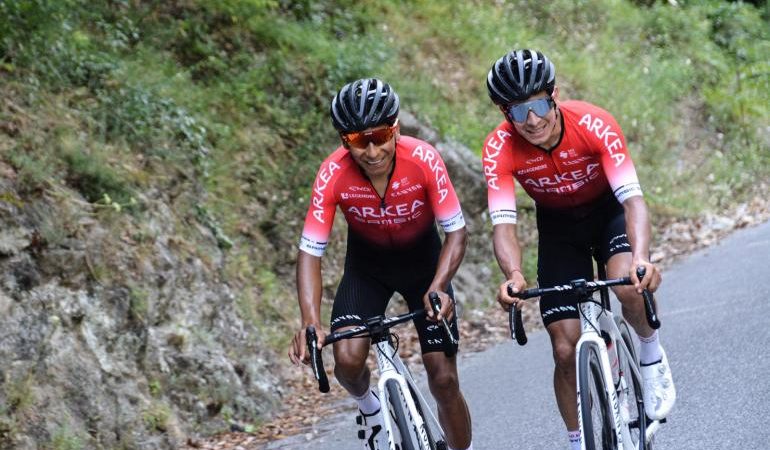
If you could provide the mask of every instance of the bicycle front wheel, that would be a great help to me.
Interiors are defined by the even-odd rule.
[[[392,380],[386,383],[386,387],[388,394],[388,402],[393,413],[391,418],[395,423],[401,441],[400,450],[421,450],[419,443],[416,439],[414,426],[414,422],[407,419],[407,409],[403,397],[404,393],[396,382]],[[398,436],[392,436],[393,440],[398,444]]]
[[[579,362],[580,408],[579,412],[582,422],[582,436],[587,450],[609,450],[618,448],[612,422],[611,409],[608,396],[605,388],[606,384],[601,367],[598,346],[592,342],[584,342],[579,350]]]

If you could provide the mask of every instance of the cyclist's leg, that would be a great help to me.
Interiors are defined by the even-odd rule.
[[[460,389],[456,361],[457,357],[447,358],[441,349],[423,354],[423,362],[426,369],[430,391],[436,401],[439,420],[446,434],[447,443],[451,449],[466,449],[470,447],[472,439],[472,430],[470,413],[464,397]]]
[[[370,348],[370,339],[348,339],[334,343],[335,375],[339,383],[348,391],[358,404],[359,414],[355,420],[359,427],[358,438],[363,440],[365,449],[384,449],[388,447],[388,439],[381,411],[380,399],[370,390],[370,371],[366,363]],[[356,269],[356,264],[346,264],[345,271],[336,293],[331,318],[331,331],[339,331],[363,324],[366,319],[383,313],[392,292],[364,271]]]
[[[384,286],[373,277],[362,271],[346,265],[345,271],[336,293],[331,316],[331,331],[339,331],[361,325],[369,318],[383,313],[393,291]],[[366,364],[370,346],[370,339],[346,339],[334,343],[335,375],[340,384],[354,397],[361,397],[369,390],[370,372]]]
[[[553,381],[555,394],[558,407],[568,432],[578,430],[575,347],[580,336],[580,325],[576,297],[571,294],[556,293],[543,296],[540,300],[540,308],[542,319],[550,337],[555,365]],[[579,278],[591,279],[593,275],[590,246],[580,241],[586,240],[579,233],[579,224],[559,219],[553,219],[539,210],[538,215],[538,226],[540,233],[538,244],[538,281],[541,286],[549,286],[568,283],[572,280]]]
[[[442,340],[444,336],[440,325],[434,322],[429,322],[424,317],[413,321],[419,337],[423,360],[427,373],[429,387],[433,396],[436,400],[439,420],[446,434],[447,443],[451,449],[468,449],[471,444],[471,422],[469,410],[460,389],[456,364],[456,356],[448,359],[443,352]],[[428,251],[429,257],[425,260],[416,255],[404,268],[406,276],[400,276],[397,289],[404,297],[411,311],[424,309],[423,297],[429,288],[434,276],[440,250],[440,241],[436,236],[432,248]],[[458,318],[456,313],[448,325],[455,339],[459,341]],[[447,287],[446,291],[454,300],[454,294],[451,283]]]
[[[551,340],[553,356],[555,364],[553,379],[554,390],[558,408],[567,429],[573,431],[578,429],[578,421],[576,405],[576,380],[575,347],[580,336],[580,324],[579,319],[564,319],[551,323],[546,327]]]
[[[606,226],[601,244],[600,253],[603,260],[607,262],[607,278],[618,278],[628,276],[632,262],[631,248],[626,233],[626,224],[622,207],[616,209],[609,219]],[[617,286],[612,288],[622,307],[623,316],[639,336],[651,336],[654,331],[646,321],[642,296],[636,292],[634,286]]]
[[[633,286],[622,286],[613,289],[622,305],[623,316],[636,332],[640,340],[640,361],[645,382],[645,408],[649,417],[656,419],[664,418],[674,405],[676,398],[676,392],[667,358],[659,340],[658,332],[650,327],[646,320],[642,296],[636,292]],[[618,214],[609,224],[606,233],[606,246],[603,250],[607,261],[607,273],[610,278],[620,277],[629,275],[632,258],[625,231],[625,222],[623,214]]]

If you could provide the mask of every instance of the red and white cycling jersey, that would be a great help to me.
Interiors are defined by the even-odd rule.
[[[587,205],[601,197],[610,187],[620,203],[630,197],[642,195],[641,188],[620,127],[608,112],[596,106],[580,101],[566,101],[558,104],[563,118],[563,131],[561,140],[555,148],[548,152],[530,143],[520,136],[508,121],[504,121],[487,136],[482,155],[484,172],[487,182],[488,202],[492,224],[516,223],[516,211],[514,177],[538,205],[550,208],[567,210],[573,207]]]
[[[369,180],[344,147],[339,147],[322,163],[315,179],[310,205],[305,221],[299,248],[312,255],[322,256],[331,232],[336,209],[338,205],[346,218],[350,232],[378,247],[402,249],[407,248],[426,233],[436,219],[446,233],[463,228],[465,223],[460,204],[439,153],[430,145],[420,140],[407,136],[401,136],[397,143],[395,154],[395,166],[384,195],[380,197]]]

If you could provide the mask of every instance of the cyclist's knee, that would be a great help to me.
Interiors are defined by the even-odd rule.
[[[575,348],[574,344],[565,340],[553,343],[553,356],[557,370],[569,373],[574,372],[575,368]]]
[[[456,393],[459,388],[459,384],[457,374],[447,370],[448,371],[440,371],[437,373],[429,374],[429,385],[431,392],[436,400],[440,401],[444,398],[450,398],[456,395]]]
[[[366,371],[366,358],[361,358],[354,354],[335,354],[335,364],[334,371],[336,376],[345,380],[352,381],[356,380],[362,376]]]
[[[457,371],[453,361],[444,357],[443,353],[439,352],[428,353],[423,355],[423,359],[428,377],[429,385],[431,391],[435,398],[443,394],[452,395],[459,389],[459,385]]]

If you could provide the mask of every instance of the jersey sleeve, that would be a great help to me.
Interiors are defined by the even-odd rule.
[[[490,216],[493,225],[509,223],[509,224],[517,224],[517,214],[515,196],[515,186],[513,172],[513,159],[510,147],[505,145],[511,139],[511,134],[499,128],[488,135],[482,153],[482,163],[487,185],[487,193]]]
[[[428,188],[427,190],[432,209],[439,224],[446,233],[458,230],[466,226],[460,203],[450,179],[443,160],[437,150],[425,143],[415,148],[415,153],[419,153],[426,164],[422,166]]]
[[[339,164],[333,160],[327,160],[321,165],[314,181],[310,204],[307,212],[299,245],[299,249],[311,255],[321,257],[325,251],[332,228],[336,209],[336,197],[334,193],[334,183],[341,168]]]
[[[600,149],[602,167],[609,183],[618,201],[622,204],[626,199],[636,196],[642,196],[642,191],[622,130],[613,117],[605,111],[597,109],[597,113],[584,115],[580,120],[581,124],[589,129],[589,136],[594,139],[596,148]]]

